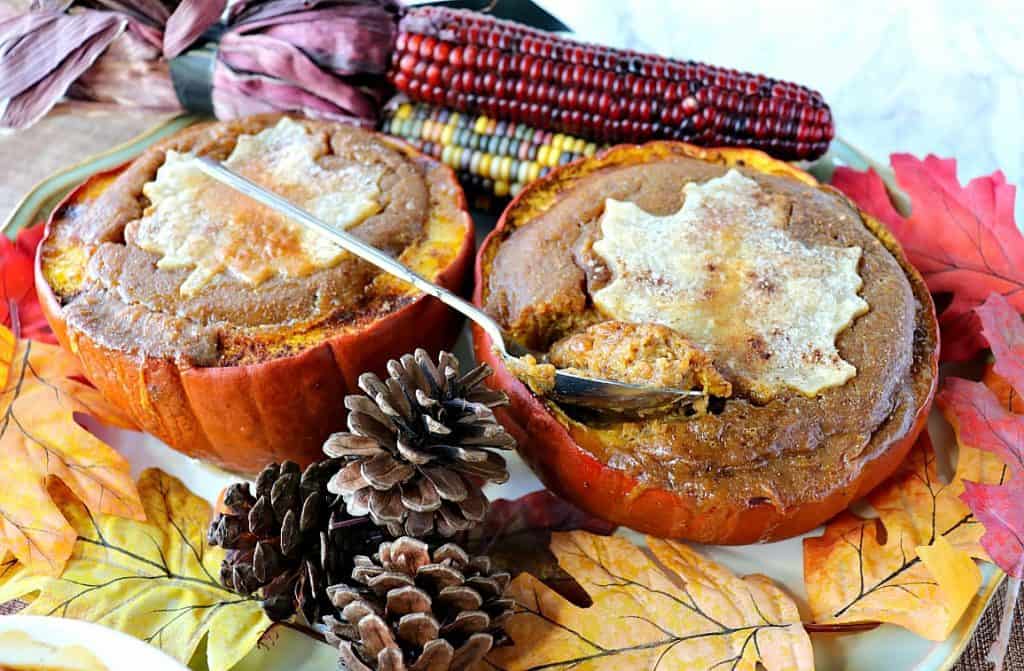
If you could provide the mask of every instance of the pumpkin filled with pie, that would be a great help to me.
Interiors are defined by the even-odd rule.
[[[89,379],[145,429],[177,449],[234,470],[253,473],[269,462],[290,459],[306,464],[319,456],[323,439],[344,426],[343,397],[356,390],[358,376],[367,371],[382,373],[386,362],[420,346],[435,350],[452,345],[462,321],[443,305],[351,255],[335,244],[202,174],[192,157],[209,155],[333,225],[389,253],[432,281],[456,291],[464,287],[473,246],[473,231],[462,192],[451,170],[393,139],[343,124],[263,115],[236,121],[195,125],[154,146],[130,164],[87,180],[54,211],[37,256],[37,284],[44,309],[60,341],[79,356]]]
[[[710,543],[743,543],[775,540],[805,532],[837,514],[892,473],[912,446],[926,419],[936,380],[938,339],[932,297],[890,233],[837,192],[790,165],[749,150],[706,150],[671,141],[620,147],[558,169],[525,189],[510,205],[478,254],[475,300],[524,346],[547,353],[547,363],[504,364],[480,328],[473,331],[477,356],[497,369],[493,383],[510,393],[512,404],[496,411],[519,441],[518,450],[548,487],[593,514],[647,533]],[[637,415],[601,413],[560,405],[547,395],[554,365],[596,378],[702,392],[698,402]]]

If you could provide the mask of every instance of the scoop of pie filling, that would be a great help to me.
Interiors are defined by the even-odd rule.
[[[184,366],[237,365],[285,355],[398,308],[414,298],[408,287],[384,275],[320,234],[312,232],[204,175],[192,157],[207,154],[328,222],[393,255],[428,277],[451,260],[455,228],[445,223],[456,218],[447,184],[433,166],[409,155],[370,132],[339,124],[287,118],[254,117],[247,120],[197,126],[146,152],[106,187],[85,213],[68,213],[65,223],[55,229],[55,248],[65,250],[47,263],[50,280],[63,297],[67,321],[110,348],[176,360]],[[79,253],[87,255],[87,263],[69,264]],[[64,274],[63,267],[86,269]]]
[[[576,442],[605,463],[652,485],[686,491],[702,499],[770,500],[781,506],[841,487],[851,473],[848,464],[867,456],[912,424],[918,398],[927,393],[915,375],[915,332],[918,304],[901,266],[843,197],[787,178],[680,157],[664,157],[647,163],[606,166],[564,185],[547,207],[506,234],[486,270],[483,305],[520,343],[548,354],[552,365],[618,381],[697,390],[724,400],[695,413],[674,410],[641,418],[595,416],[549,401],[545,404]]]

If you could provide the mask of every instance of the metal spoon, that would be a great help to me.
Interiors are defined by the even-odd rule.
[[[479,308],[448,290],[427,280],[386,254],[346,232],[336,229],[288,201],[208,157],[197,157],[198,166],[210,177],[267,206],[294,221],[323,234],[351,253],[385,271],[413,285],[422,292],[435,297],[479,325],[489,336],[496,351],[505,359],[532,354],[541,362],[546,356],[529,350],[507,335],[496,321]],[[583,376],[559,368],[555,374],[555,384],[550,396],[560,403],[605,412],[630,415],[688,404],[703,396],[702,392],[645,386]]]

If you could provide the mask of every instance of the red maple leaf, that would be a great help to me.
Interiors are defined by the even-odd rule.
[[[951,294],[952,300],[940,316],[943,360],[966,361],[986,345],[975,309],[992,293],[1002,294],[1018,313],[1024,312],[1024,238],[1014,221],[1015,187],[1007,183],[1001,172],[977,178],[962,187],[956,178],[956,161],[929,156],[922,160],[906,154],[893,154],[891,160],[897,182],[910,198],[912,205],[911,215],[905,218],[895,210],[881,179],[874,171],[861,172],[841,167],[836,170],[831,184],[844,192],[863,209],[888,225],[905,249],[910,260],[921,272],[933,294]]]
[[[1006,573],[1016,578],[1024,578],[1024,488],[1018,485],[990,485],[964,481],[965,490],[961,497],[985,528],[985,533],[981,541],[991,559]]]
[[[15,320],[20,337],[51,343],[57,342],[45,318],[38,300],[34,284],[34,261],[36,250],[43,234],[43,223],[30,228],[22,230],[13,241],[0,234],[0,322],[15,331]]]
[[[1024,415],[1012,411],[1014,397],[1009,392],[1011,388],[1019,395],[1024,389],[1024,324],[1009,300],[998,294],[994,294],[975,310],[983,327],[983,334],[996,358],[994,369],[1009,385],[1005,400],[997,397],[989,385],[956,378],[948,378],[937,400],[944,410],[955,415],[959,438],[962,444],[997,454],[1008,467],[1009,476],[996,485],[964,481],[965,490],[961,498],[986,528],[981,543],[993,561],[1008,574],[1018,578],[1024,578],[1024,494]]]

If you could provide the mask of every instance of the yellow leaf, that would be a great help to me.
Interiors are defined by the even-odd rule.
[[[142,507],[125,458],[75,422],[74,413],[86,413],[105,423],[132,429],[130,419],[105,401],[95,389],[74,379],[83,375],[76,359],[57,347],[34,341],[16,340],[8,329],[0,327],[0,379],[3,383],[0,395],[0,451],[7,486],[0,488],[0,555],[6,549],[35,572],[59,575],[72,549],[76,534],[48,493],[47,484],[50,477],[60,480],[94,513],[143,519]]]
[[[509,594],[519,604],[507,627],[515,646],[495,649],[487,658],[487,667],[510,671],[538,669],[589,671],[734,669],[752,671],[756,668],[796,670],[813,668],[813,652],[794,602],[764,576],[737,577],[680,543],[650,538],[646,539],[654,558],[624,538],[577,531],[553,534],[551,548],[563,569],[573,576],[593,600],[589,608],[576,607],[529,574],[522,574],[511,583]]]
[[[817,623],[831,623],[875,621],[897,624],[931,640],[944,640],[960,618],[971,599],[962,599],[963,592],[975,593],[981,582],[977,568],[961,576],[965,584],[953,586],[949,574],[973,563],[969,557],[986,558],[978,540],[985,531],[959,497],[963,491],[962,478],[980,481],[999,480],[1003,465],[976,450],[961,450],[955,478],[947,484],[939,477],[934,449],[925,433],[895,475],[868,496],[868,501],[878,514],[878,519],[864,519],[847,511],[829,522],[822,537],[804,539],[804,579],[812,614]],[[931,557],[925,563],[920,555]]]
[[[943,536],[938,536],[932,545],[917,547],[917,554],[924,565],[935,579],[947,605],[947,610],[952,613],[963,613],[976,595],[982,581],[980,569],[967,553],[958,550]],[[956,620],[950,622],[942,638],[948,637],[956,623]]]
[[[270,625],[258,600],[226,590],[216,579],[225,551],[207,545],[205,537],[211,514],[210,504],[190,492],[180,481],[156,469],[143,472],[138,485],[148,522],[140,522],[110,515],[93,515],[64,489],[53,494],[77,535],[72,555],[61,578],[35,574],[28,567],[11,559],[0,576],[0,602],[36,594],[25,613],[62,616],[100,623],[143,639],[187,664],[203,638],[207,637],[207,662],[211,671],[225,671],[247,654]]]

